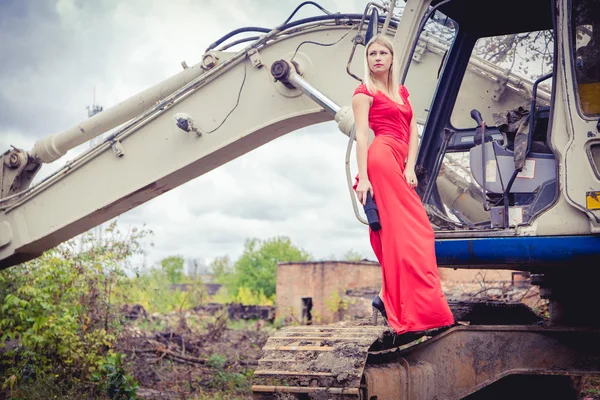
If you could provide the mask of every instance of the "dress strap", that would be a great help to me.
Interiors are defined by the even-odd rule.
[[[402,84],[400,84],[400,93],[403,99],[405,100],[409,97],[409,93],[406,87]]]
[[[355,90],[353,94],[353,96],[360,93],[361,94],[365,94],[369,96],[373,97],[373,96],[367,88],[365,84],[360,84]]]

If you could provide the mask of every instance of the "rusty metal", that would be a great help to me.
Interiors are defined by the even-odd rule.
[[[256,391],[263,392],[270,392],[277,393],[275,392],[286,393],[310,393],[321,392],[335,394],[341,394],[359,396],[359,388],[352,388],[346,389],[342,388],[320,387],[297,387],[279,386],[257,385],[252,388]]]
[[[269,339],[254,375],[253,393],[255,399],[278,399],[285,393],[285,398],[318,399],[322,398],[396,400],[461,399],[499,386],[500,390],[507,390],[505,386],[543,383],[551,393],[554,388],[563,388],[574,378],[585,374],[600,375],[600,329],[543,326],[538,323],[533,325],[474,325],[458,326],[421,335],[395,335],[387,326],[301,326],[285,328]],[[454,312],[461,319],[471,318],[478,313],[464,313],[465,303]],[[503,322],[511,322],[502,316]],[[506,308],[517,310],[513,305]]]
[[[407,360],[403,358],[400,359],[403,364],[404,364],[405,368],[406,376],[406,388],[407,400],[410,400],[411,386],[410,371],[410,366]]]
[[[315,395],[317,397],[325,393],[337,396],[334,398],[359,399],[362,374],[369,351],[386,349],[392,347],[393,335],[387,326],[354,326],[348,327],[312,326],[285,327],[275,335],[269,338],[263,349],[263,356],[259,361],[259,365],[254,374],[252,390],[256,399],[276,398],[277,393],[295,394],[299,397]]]
[[[10,156],[7,158],[8,163],[8,167],[12,168],[16,168],[20,166],[23,160],[23,156],[21,158],[18,150],[13,150],[9,152]],[[27,160],[26,155],[24,158],[25,162]]]
[[[524,332],[532,332],[536,335],[545,328],[538,326],[520,326],[514,332],[508,324],[537,324],[541,320],[526,306],[521,303],[509,303],[489,301],[455,302],[449,304],[456,320],[471,325],[462,327],[446,328],[430,331],[396,335],[386,326],[366,326],[366,320],[347,327],[323,326],[303,326],[289,327],[279,331],[269,339],[263,348],[263,355],[254,374],[253,391],[255,399],[278,399],[277,394],[286,393],[287,398],[321,398],[324,388],[338,390],[326,392],[328,396],[347,399],[371,399],[374,395],[379,400],[389,399],[414,400],[435,398],[440,389],[437,380],[437,366],[445,368],[438,376],[462,369],[462,364],[473,364],[472,357],[480,352],[494,362],[500,341],[490,344],[486,342],[491,332],[497,332],[519,344]],[[466,342],[480,346],[464,358],[460,358]],[[442,359],[433,361],[421,357],[420,353],[437,355]],[[421,344],[402,351],[397,350],[415,343],[420,339],[426,340]],[[527,346],[534,348],[535,339],[523,345],[522,351],[529,351]],[[338,389],[355,389],[359,392],[346,391],[341,393]],[[494,323],[493,327],[476,325],[482,323]]]
[[[41,165],[34,160],[31,159],[25,151],[17,149],[7,150],[1,157],[0,164],[0,199],[6,199],[28,188],[36,173],[40,169]]]
[[[411,365],[405,358],[401,358],[382,364],[367,364],[364,374],[364,378],[365,386],[363,394],[363,398],[368,399],[373,398],[373,393],[376,393],[377,400],[384,400],[389,399],[400,400],[435,399],[435,377],[432,365]],[[413,395],[415,390],[419,391],[418,398]]]
[[[440,399],[460,399],[472,394],[504,378],[514,375],[555,375],[576,376],[584,374],[600,374],[600,330],[571,328],[531,326],[458,326],[421,343],[393,353],[370,354],[365,368],[366,398],[411,400]]]

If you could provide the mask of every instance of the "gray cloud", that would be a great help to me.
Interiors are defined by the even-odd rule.
[[[113,53],[110,45],[118,39],[113,31],[106,29],[108,18],[93,18],[92,15],[107,15],[100,7],[102,2],[88,8],[78,8],[79,4],[61,1],[53,5],[49,2],[11,2],[3,13],[0,35],[2,54],[12,54],[0,68],[0,107],[2,111],[0,129],[18,129],[24,134],[37,136],[47,134],[75,123],[85,117],[85,100],[91,101],[93,81],[100,81],[106,61]]]

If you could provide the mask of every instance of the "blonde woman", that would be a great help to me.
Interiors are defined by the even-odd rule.
[[[373,307],[379,311],[396,333],[417,332],[454,324],[453,316],[441,288],[436,262],[433,231],[420,198],[414,189],[417,185],[415,166],[418,148],[418,131],[407,88],[399,84],[392,43],[385,36],[377,36],[368,42],[365,53],[365,74],[364,83],[357,87],[352,98],[352,104],[355,121],[358,171],[357,181],[354,187],[359,201],[364,205],[369,192],[378,207],[381,229],[377,231],[369,230],[371,244],[382,268],[382,286],[380,294],[373,301]],[[368,145],[368,131],[370,127],[376,135],[372,143]]]

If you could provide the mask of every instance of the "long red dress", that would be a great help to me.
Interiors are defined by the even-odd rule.
[[[404,104],[400,106],[380,91],[372,95],[363,83],[355,90],[354,94],[363,93],[373,98],[369,114],[369,126],[374,131],[375,137],[368,150],[367,165],[367,173],[372,186],[382,228],[377,233],[369,229],[371,245],[382,268],[382,300],[385,306],[390,327],[398,334],[425,330],[451,325],[455,322],[442,290],[435,256],[434,233],[420,198],[414,189],[407,182],[404,175],[405,161],[407,157],[410,134],[410,125],[413,114],[412,108],[408,102],[408,90],[401,84],[399,91]]]

